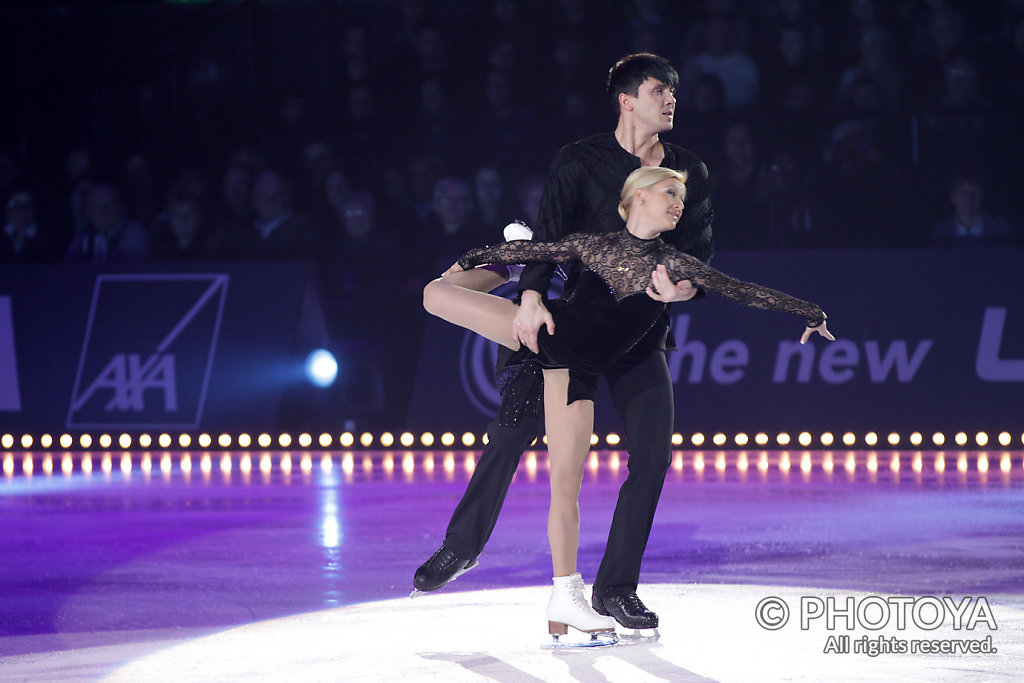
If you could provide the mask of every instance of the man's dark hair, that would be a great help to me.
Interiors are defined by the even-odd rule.
[[[636,97],[640,86],[648,77],[656,79],[675,89],[679,82],[678,72],[667,59],[651,53],[634,53],[620,59],[609,71],[606,91],[614,111],[618,114],[619,108],[618,97],[621,92]]]

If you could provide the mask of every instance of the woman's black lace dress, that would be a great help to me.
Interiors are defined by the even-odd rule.
[[[567,402],[594,398],[598,378],[609,366],[642,338],[662,313],[666,305],[646,296],[646,288],[657,265],[665,265],[672,280],[689,279],[694,285],[751,307],[787,312],[801,316],[807,326],[818,326],[825,320],[821,307],[776,290],[732,278],[671,247],[659,238],[643,240],[624,229],[613,233],[574,233],[556,242],[535,242],[523,240],[470,250],[457,263],[465,269],[488,263],[511,265],[530,261],[565,262],[578,259],[585,268],[569,298],[550,302],[548,306],[555,323],[555,335],[548,335],[543,327],[538,336],[539,355],[523,347],[507,365],[537,360],[543,368],[568,368],[571,374]]]

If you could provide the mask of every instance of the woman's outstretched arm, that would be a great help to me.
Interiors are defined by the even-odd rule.
[[[741,281],[709,266],[694,258],[679,252],[673,252],[668,258],[668,268],[674,279],[688,279],[698,286],[747,306],[767,310],[786,312],[801,316],[804,320],[807,328],[801,338],[801,343],[805,342],[812,332],[817,332],[828,339],[835,340],[825,325],[826,316],[819,305],[796,298],[783,292],[754,283]]]
[[[555,242],[536,242],[528,240],[517,240],[496,245],[472,249],[462,256],[457,263],[464,270],[488,263],[510,265],[534,261],[550,263],[566,262],[579,258],[585,243],[592,235],[575,233]]]

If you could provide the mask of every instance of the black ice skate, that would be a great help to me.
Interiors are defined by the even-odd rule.
[[[594,610],[599,614],[613,617],[621,626],[632,629],[641,630],[657,629],[659,622],[658,615],[647,608],[633,590],[626,588],[614,588],[603,591],[600,596],[595,592],[593,599]]]
[[[411,599],[441,588],[467,571],[477,566],[479,562],[475,559],[467,560],[459,557],[443,544],[432,556],[432,557],[417,569],[414,576],[414,589],[410,595]]]

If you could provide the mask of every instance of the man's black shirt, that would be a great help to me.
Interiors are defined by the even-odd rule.
[[[553,241],[575,232],[601,233],[621,230],[625,226],[617,210],[622,186],[628,174],[642,165],[640,159],[622,148],[611,131],[587,137],[562,148],[552,163],[542,197],[534,238],[540,241]],[[693,153],[663,140],[664,155],[661,166],[688,173],[683,213],[675,229],[661,234],[663,241],[709,264],[713,253],[711,222],[713,218],[708,172],[704,163]],[[520,278],[519,291],[530,289],[545,293],[554,270],[552,264],[532,263],[526,266]],[[638,346],[641,353],[652,348],[666,348],[668,317],[664,315]],[[570,271],[565,290],[568,295],[575,283],[575,268]],[[669,340],[669,349],[675,345]]]

